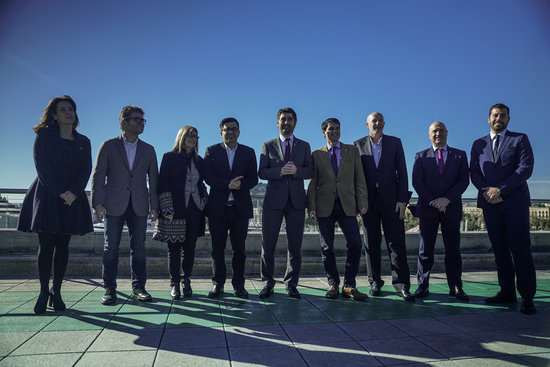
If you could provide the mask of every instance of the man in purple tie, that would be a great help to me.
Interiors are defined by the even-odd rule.
[[[416,154],[412,175],[413,186],[419,196],[415,215],[419,218],[420,235],[419,252],[417,270],[418,287],[415,293],[416,298],[422,298],[429,295],[429,279],[434,260],[434,250],[438,229],[440,225],[445,249],[445,266],[450,295],[467,302],[469,298],[463,289],[461,280],[462,264],[460,249],[460,222],[462,218],[462,203],[461,196],[469,184],[469,175],[467,157],[465,151],[447,146],[447,138],[448,132],[444,123],[437,121],[429,126],[429,137],[432,143],[431,147]]]

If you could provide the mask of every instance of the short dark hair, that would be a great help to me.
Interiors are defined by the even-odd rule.
[[[134,105],[130,105],[122,108],[120,112],[119,117],[120,128],[122,131],[122,121],[128,118],[131,113],[136,112],[140,113],[140,114],[144,115],[144,112],[142,108]]]
[[[58,125],[57,121],[53,119],[53,115],[56,113],[57,103],[64,101],[68,102],[72,105],[74,112],[75,116],[75,120],[73,124],[73,129],[77,128],[79,124],[79,118],[78,118],[76,105],[74,101],[70,96],[66,95],[61,95],[63,96],[56,97],[51,100],[50,101],[45,109],[43,114],[40,120],[40,123],[33,127],[34,132],[37,133],[42,129],[47,128]]]
[[[328,127],[329,123],[334,123],[340,126],[340,121],[336,118],[329,118],[324,121],[323,121],[321,125],[322,131],[326,131],[326,130]]]
[[[236,118],[231,117],[225,118],[220,122],[220,124],[219,126],[221,131],[226,123],[234,122],[236,123],[238,128],[240,127],[239,124],[239,123]]]
[[[508,116],[510,113],[509,107],[504,104],[500,103],[497,103],[490,108],[489,113],[489,117],[491,114],[491,112],[493,108],[502,109],[506,109]]]
[[[291,113],[293,116],[295,122],[297,122],[297,116],[295,111],[290,107],[280,108],[277,114],[277,121],[278,121],[281,114],[286,113]]]

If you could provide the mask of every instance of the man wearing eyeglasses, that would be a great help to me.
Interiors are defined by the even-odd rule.
[[[132,287],[132,298],[142,301],[151,301],[151,295],[145,290],[146,276],[146,263],[145,242],[148,216],[153,221],[157,219],[159,204],[157,193],[158,169],[156,154],[153,147],[137,137],[143,133],[146,121],[143,117],[144,111],[138,106],[126,106],[120,111],[119,120],[122,134],[118,137],[104,141],[99,150],[93,175],[91,196],[94,215],[98,222],[104,222],[104,243],[102,276],[105,293],[101,300],[102,304],[108,305],[116,302],[117,277],[120,241],[124,224],[127,224],[130,243],[130,256]]]
[[[213,280],[213,287],[207,297],[218,298],[223,292],[226,279],[225,250],[228,234],[230,238],[233,251],[232,264],[232,285],[236,296],[242,298],[248,298],[248,293],[244,287],[245,281],[244,272],[246,255],[245,250],[245,242],[247,235],[249,218],[253,218],[253,208],[250,191],[258,182],[256,156],[253,149],[237,142],[240,133],[238,121],[234,118],[229,117],[222,120],[219,126],[223,142],[207,147],[204,157],[204,180],[210,186],[210,190],[206,215],[209,221],[209,228],[212,240]]]

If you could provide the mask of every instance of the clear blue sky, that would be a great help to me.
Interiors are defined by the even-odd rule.
[[[122,106],[133,104],[143,106],[148,122],[142,139],[154,145],[160,161],[163,153],[171,149],[177,130],[187,123],[199,128],[201,151],[220,140],[218,124],[223,117],[235,116],[241,123],[241,142],[259,151],[263,142],[278,135],[275,123],[277,109],[290,105],[299,113],[295,135],[309,142],[314,150],[324,144],[319,125],[327,117],[337,117],[342,123],[342,141],[347,144],[367,134],[366,115],[377,110],[386,117],[385,133],[398,136],[403,140],[410,175],[415,152],[429,146],[427,127],[435,120],[445,121],[449,131],[449,145],[469,151],[473,140],[489,132],[487,118],[489,106],[500,101],[511,107],[510,130],[528,133],[535,152],[535,170],[529,182],[533,198],[550,198],[550,148],[548,131],[550,94],[550,4],[547,0],[381,1],[144,1],[4,0],[0,2],[0,95],[1,119],[0,188],[27,188],[36,175],[32,158],[33,130],[46,104],[54,95],[69,94],[76,100],[81,124],[79,131],[91,138],[94,160],[101,142],[119,134],[118,114]],[[471,184],[465,196],[475,196]]]

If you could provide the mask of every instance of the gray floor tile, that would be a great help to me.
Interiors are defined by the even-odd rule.
[[[450,326],[458,331],[465,332],[471,332],[489,330],[499,330],[508,328],[505,325],[486,319],[478,315],[451,315],[447,316],[438,316],[434,318]]]
[[[8,333],[0,332],[0,358],[7,355],[17,348],[26,341],[32,337],[36,333],[32,332],[14,332]]]
[[[346,322],[338,323],[338,325],[355,340],[361,340],[380,339],[404,337],[408,336],[405,332],[384,320],[372,320],[374,321],[351,322]]]
[[[453,359],[464,358],[487,357],[491,357],[502,353],[495,352],[487,348],[477,339],[470,335],[461,333],[461,334],[434,335],[417,337],[418,340],[426,345],[442,354],[448,358]]]
[[[232,367],[239,367],[253,365],[257,365],[275,367],[286,367],[291,366],[293,367],[308,366],[302,357],[294,347],[290,346],[260,346],[256,347],[244,347],[230,348],[229,350]]]
[[[38,333],[13,352],[12,355],[43,354],[54,353],[85,352],[101,331],[99,330],[93,330],[91,331],[65,331],[43,332]]]
[[[548,329],[541,329],[507,330],[484,332],[472,333],[471,335],[480,340],[482,344],[486,349],[505,354],[517,354],[544,353],[550,352],[550,328]]]
[[[105,328],[102,332],[91,346],[90,345],[89,351],[131,351],[157,349],[159,345],[163,329],[149,329],[139,330],[135,329],[121,330],[106,330]]]
[[[154,367],[167,367],[182,366],[205,367],[230,367],[231,365],[228,354],[228,350],[225,348],[192,349],[183,349],[177,352],[164,350],[159,350],[155,362]]]
[[[163,336],[160,346],[160,349],[170,351],[178,351],[191,348],[226,348],[227,345],[223,328],[173,328],[171,329],[166,329]]]
[[[486,313],[481,313],[478,315],[489,320],[502,324],[508,328],[516,329],[531,328],[539,327],[545,325],[550,327],[550,312],[542,311],[544,312],[539,312],[533,315],[526,315],[519,312],[519,303],[517,307],[518,311]],[[519,299],[518,302],[522,302]]]
[[[262,326],[230,327],[225,328],[228,347],[240,347],[266,345],[289,345],[291,342],[288,336],[280,325],[266,325]]]
[[[516,356],[502,355],[498,356],[483,358],[477,358],[454,360],[454,362],[456,367],[514,367],[537,366],[544,366],[540,364],[528,364],[520,358]]]
[[[335,342],[352,341],[352,339],[334,324],[304,324],[302,325],[283,325],[284,330],[293,342],[298,343]]]
[[[83,353],[68,353],[66,354],[50,354],[36,355],[14,356],[8,356],[0,361],[0,367],[8,366],[11,367],[26,367],[31,366],[35,367],[68,366],[73,366]]]
[[[334,342],[330,343],[322,343],[296,344],[296,347],[309,366],[328,366],[332,367],[342,364],[345,360],[345,365],[350,366],[382,366],[380,362],[356,342]]]
[[[425,362],[447,360],[447,358],[433,349],[428,347],[411,336],[404,338],[397,338],[378,340],[373,340],[359,341],[359,344],[384,365],[391,365],[418,362],[425,363]]]
[[[156,351],[146,351],[116,352],[86,352],[74,367],[85,367],[89,366],[106,367],[119,367],[123,366],[142,367],[149,367],[153,365],[155,358]]]
[[[518,356],[516,357],[523,361],[533,366],[546,366],[546,367],[550,366],[550,353],[539,353],[535,354],[526,354]]]
[[[454,333],[457,331],[448,325],[440,321],[433,318],[416,318],[412,319],[404,319],[388,320],[389,323],[402,330],[411,336],[433,335],[442,334],[449,334]]]

